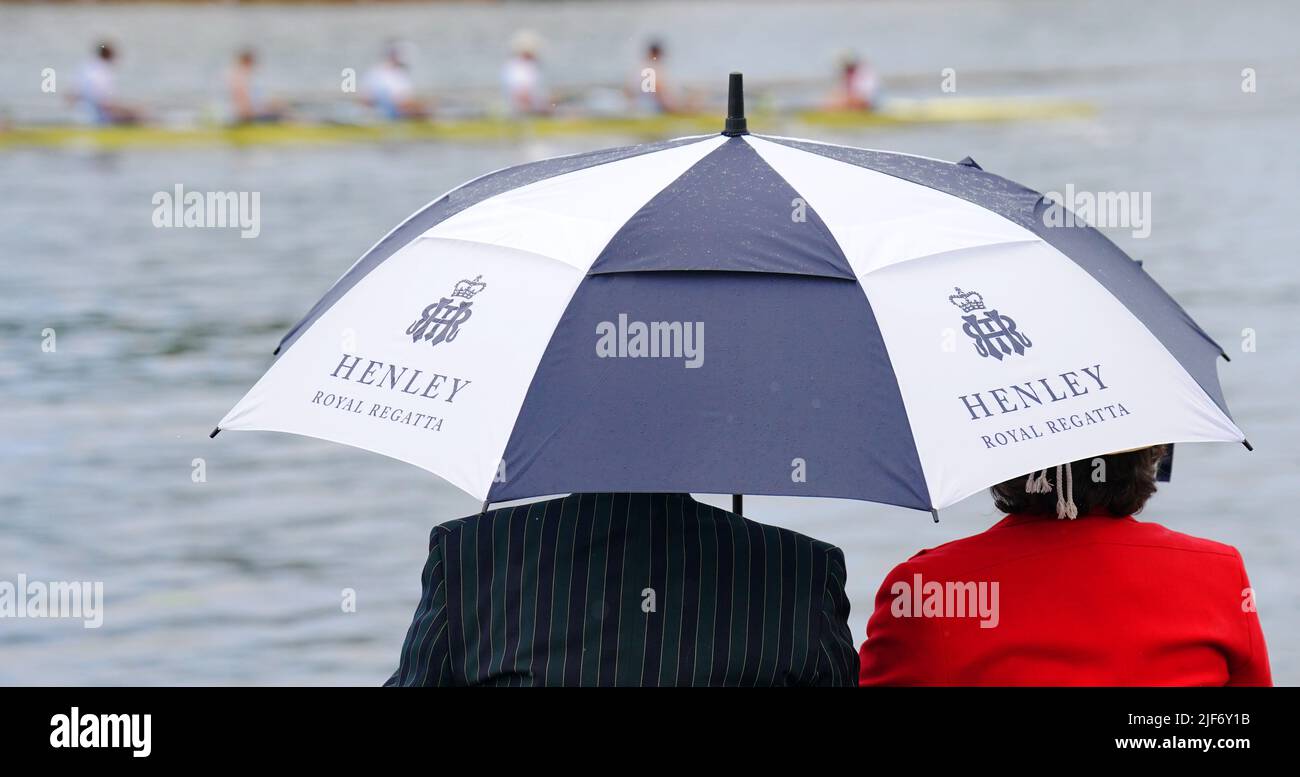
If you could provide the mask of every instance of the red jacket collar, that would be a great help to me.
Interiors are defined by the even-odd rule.
[[[1060,520],[1053,514],[1029,514],[1020,513],[1007,515],[991,528],[1003,528],[1045,521],[1055,521]],[[1103,510],[1095,509],[1085,514],[1079,515],[1076,521],[1088,518],[1101,518],[1131,522],[1137,522],[1131,515],[1123,516],[1116,516]]]

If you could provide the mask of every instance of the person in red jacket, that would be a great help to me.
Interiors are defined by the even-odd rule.
[[[1157,447],[1117,453],[1069,464],[1007,481],[991,488],[996,507],[1010,514],[983,533],[923,551],[896,567],[882,583],[860,652],[860,685],[1038,685],[1173,686],[1272,685],[1267,652],[1242,558],[1236,548],[1133,519],[1156,489],[1155,470],[1164,449]]]

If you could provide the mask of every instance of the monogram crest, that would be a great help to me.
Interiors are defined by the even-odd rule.
[[[488,284],[481,282],[480,274],[473,280],[462,280],[456,284],[450,295],[425,307],[420,317],[407,328],[406,333],[412,337],[413,342],[426,341],[433,347],[440,343],[454,341],[460,328],[472,315],[473,298],[485,289]]]
[[[1000,361],[1008,354],[1022,355],[1032,344],[1028,337],[1018,331],[1014,320],[995,309],[987,308],[983,296],[976,292],[964,292],[955,286],[955,294],[948,296],[949,302],[968,314],[961,317],[964,322],[963,330],[974,342],[975,351],[982,357],[990,357]]]

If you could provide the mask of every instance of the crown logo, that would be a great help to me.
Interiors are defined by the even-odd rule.
[[[462,280],[456,284],[451,296],[471,299],[486,288],[486,284],[481,281],[481,275],[478,275],[473,281],[467,280]]]
[[[959,307],[962,311],[968,313],[977,310],[985,309],[985,305],[982,297],[978,292],[967,292],[963,293],[959,287],[954,287],[956,293],[948,297],[949,301],[954,305]]]

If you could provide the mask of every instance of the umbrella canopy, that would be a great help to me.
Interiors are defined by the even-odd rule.
[[[1060,205],[975,165],[747,133],[742,119],[722,133],[550,159],[489,173],[436,199],[384,237],[347,271],[284,339],[271,367],[218,427],[283,431],[346,443],[414,464],[489,502],[581,491],[737,493],[846,497],[935,511],[1008,477],[1111,451],[1168,442],[1245,440],[1229,416],[1215,371],[1221,348],[1133,261],[1094,228],[1048,213]]]

